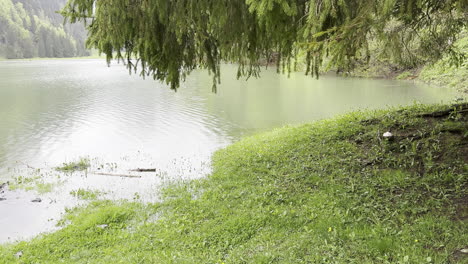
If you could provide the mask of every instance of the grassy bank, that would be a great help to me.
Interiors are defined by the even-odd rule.
[[[360,77],[365,78],[380,78],[406,80],[413,80],[439,86],[452,88],[460,92],[462,96],[468,94],[468,62],[466,58],[468,58],[468,33],[465,31],[455,43],[456,50],[465,55],[465,60],[457,67],[450,63],[448,55],[434,63],[429,63],[425,65],[420,65],[411,69],[406,69],[396,64],[390,62],[386,60],[382,60],[375,57],[372,57],[369,64],[363,63],[358,63],[354,71],[347,73],[343,73],[344,76]]]
[[[466,57],[464,62],[458,68],[452,65],[448,62],[448,58],[444,58],[438,61],[437,63],[429,65],[423,68],[419,75],[419,79],[432,84],[453,87],[458,90],[465,94],[468,94],[468,33],[465,33],[466,37],[462,38],[456,42],[456,45],[459,50],[464,53]]]
[[[85,208],[71,209],[63,220],[64,228],[59,231],[25,242],[0,247],[0,259],[5,263],[344,263],[467,263],[468,257],[461,250],[468,246],[467,202],[468,198],[468,105],[459,106],[416,106],[386,111],[356,112],[338,118],[295,127],[286,127],[245,139],[216,153],[213,158],[213,174],[208,178],[170,187],[164,190],[164,202],[150,204],[125,202],[95,201]],[[381,135],[388,130],[395,135],[387,140]],[[17,258],[13,255],[22,251],[22,257]]]

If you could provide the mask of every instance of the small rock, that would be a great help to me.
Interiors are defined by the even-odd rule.
[[[37,198],[32,200],[31,201],[31,202],[38,203],[42,202],[42,199],[41,198]]]
[[[384,133],[383,136],[385,138],[389,138],[393,137],[393,134],[390,132],[388,131]]]
[[[20,251],[18,252],[14,255],[16,258],[18,258],[22,257],[23,253],[24,252]]]
[[[101,225],[97,225],[98,228],[104,229],[108,227],[108,225],[107,224],[103,224]]]
[[[464,254],[468,254],[468,248],[463,248],[465,249],[461,249],[460,252]]]
[[[8,200],[7,199],[7,198],[0,197],[0,201]]]

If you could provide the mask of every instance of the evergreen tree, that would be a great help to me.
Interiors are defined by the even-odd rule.
[[[46,49],[45,42],[44,38],[39,38],[38,43],[38,57],[44,58],[45,56],[46,58]]]
[[[35,20],[34,16],[30,16],[30,19],[31,23],[29,28],[30,32],[35,33],[37,29],[36,21]]]
[[[299,52],[306,52],[307,72],[317,76],[326,56],[329,60],[327,67],[351,69],[357,60],[369,57],[369,40],[378,41],[386,53],[395,57],[398,63],[410,65],[437,59],[444,53],[450,53],[454,63],[459,64],[463,58],[453,49],[452,44],[460,31],[466,26],[468,5],[466,0],[264,0],[176,0],[140,0],[136,1],[120,0],[97,1],[93,0],[69,0],[62,14],[73,23],[79,20],[87,23],[89,32],[88,46],[105,53],[108,59],[116,58],[125,61],[130,71],[140,67],[142,75],[150,75],[155,78],[170,83],[173,89],[177,88],[181,79],[197,67],[207,68],[213,75],[214,83],[219,82],[219,67],[221,60],[239,63],[238,76],[255,76],[263,59],[275,56],[282,69],[288,71],[294,66],[292,62]],[[132,58],[138,58],[139,66],[133,62]],[[404,58],[398,59],[398,54],[404,54]]]
[[[43,30],[41,35],[44,40],[45,50],[45,56],[48,57],[54,57],[54,43],[51,35],[48,30],[44,29]]]
[[[37,56],[37,52],[35,50],[33,42],[31,38],[29,37],[20,42],[20,48],[22,51],[22,57],[25,58],[31,58],[35,56]]]

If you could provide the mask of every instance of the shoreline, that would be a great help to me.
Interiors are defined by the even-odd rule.
[[[8,62],[9,61],[13,62],[16,61],[33,61],[52,60],[68,60],[87,59],[104,59],[105,61],[105,56],[83,56],[85,57],[81,57],[55,58],[42,58],[38,57],[34,58],[13,59],[0,58],[0,62],[4,61]]]
[[[465,253],[460,253],[468,241],[463,203],[466,196],[466,178],[461,177],[468,149],[462,143],[467,140],[462,136],[467,133],[468,103],[456,105],[421,105],[383,110],[353,112],[334,118],[297,126],[288,126],[245,138],[215,153],[213,157],[213,173],[206,178],[173,185],[165,188],[162,202],[144,204],[140,202],[95,200],[85,207],[74,208],[65,215],[63,221],[69,223],[58,231],[40,236],[29,241],[0,246],[0,257],[14,264],[16,252],[22,251],[22,260],[26,263],[39,259],[50,262],[92,262],[97,260],[138,262],[143,261],[164,263],[172,261],[195,263],[279,262],[290,263],[298,260],[313,262],[325,258],[341,264],[356,261],[373,263],[385,261],[396,262],[408,259],[416,263],[429,262],[439,263],[466,259]],[[385,131],[392,131],[392,139],[385,139],[380,135]],[[430,245],[443,245],[443,250],[434,250]]]

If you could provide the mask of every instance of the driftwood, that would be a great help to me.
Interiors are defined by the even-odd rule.
[[[105,173],[97,172],[90,172],[89,174],[99,175],[108,176],[120,177],[135,178],[140,178],[143,176],[137,175],[120,174]]]
[[[145,169],[143,168],[138,168],[136,169],[130,170],[128,171],[143,172],[156,172],[156,169],[154,168]]]

